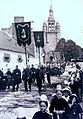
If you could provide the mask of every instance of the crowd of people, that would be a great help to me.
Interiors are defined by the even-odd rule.
[[[58,85],[57,84],[55,93],[52,97],[50,103],[49,112],[53,114],[53,119],[79,119],[79,114],[82,113],[82,109],[80,105],[79,104],[79,100],[77,95],[72,93],[70,90],[69,88],[69,91],[66,87],[65,89],[61,87],[63,86],[60,85]]]
[[[32,64],[31,68],[29,65],[21,71],[18,66],[17,64],[16,67],[13,71],[10,71],[10,68],[8,68],[7,72],[4,73],[1,69],[0,72],[0,91],[6,91],[4,90],[8,89],[10,90],[12,86],[12,91],[18,91],[19,87],[19,84],[23,82],[22,81],[24,82],[24,87],[25,91],[26,91],[30,90],[31,92],[31,87],[34,82],[36,82],[38,89],[38,91],[41,91],[42,85],[43,82],[44,84],[45,80],[45,75],[47,72],[47,77],[49,85],[50,83],[50,75],[49,75],[50,73],[48,68],[45,69],[45,67],[43,67],[43,65],[39,67],[39,65],[36,69],[33,64]]]
[[[21,84],[21,72],[19,68],[18,69],[18,65],[16,65],[16,67],[13,71],[12,73],[8,67],[8,69],[6,73],[4,73],[1,69],[0,72],[0,91],[5,91],[6,89],[10,89],[11,85],[12,87],[12,91],[15,91],[15,88],[18,92],[19,87],[20,82]]]
[[[12,91],[13,91],[17,90],[17,92],[19,88],[19,84],[23,82],[22,81],[24,82],[24,90],[26,91],[31,90],[29,91],[33,90],[30,88],[32,88],[32,84],[35,82],[37,86],[39,92],[41,92],[42,88],[42,84],[46,83],[45,82],[45,76],[47,81],[47,82],[50,86],[51,84],[51,69],[50,65],[45,66],[47,67],[42,66],[44,65],[38,66],[36,69],[33,64],[32,64],[31,68],[29,65],[21,71],[18,66],[17,64],[16,67],[16,68],[11,72],[9,68],[8,69],[6,73],[4,75],[4,73],[1,69],[0,72],[0,91],[5,91],[6,89],[10,89],[12,86]],[[80,66],[76,64],[76,70],[74,71],[68,71],[68,73],[69,77],[66,79],[65,79],[64,83],[67,83],[64,85],[68,86],[67,85],[71,88],[72,93],[75,93],[79,98],[80,100],[81,98],[81,96],[83,92],[83,85],[82,87],[83,79],[83,71]],[[69,65],[68,63],[67,65]]]
[[[24,81],[24,85],[25,91],[31,90],[29,91],[31,91],[32,84],[36,82],[38,90],[38,92],[41,92],[42,86],[42,85],[45,81],[45,75],[46,71],[44,67],[43,68],[43,64],[42,66],[38,66],[36,69],[34,66],[33,64],[30,69],[30,66],[27,66],[26,69],[23,70],[22,75],[22,80]]]
[[[82,108],[80,107],[79,102],[82,101],[83,89],[83,71],[79,65],[77,63],[76,66],[76,70],[68,72],[69,76],[70,77],[65,78],[63,82],[60,84],[56,85],[56,87],[55,91],[52,95],[49,101],[49,103],[47,99],[45,100],[42,99],[39,101],[40,111],[39,111],[34,114],[32,119],[67,119],[79,119],[79,113],[83,112],[82,111]],[[30,92],[32,89],[32,84],[35,83],[36,83],[37,89],[38,87],[38,91],[41,95],[42,88],[42,84],[46,83],[45,82],[45,76],[46,74],[46,78],[49,85],[51,85],[51,81],[50,72],[51,69],[49,64],[47,67],[42,66],[44,65],[38,66],[36,69],[33,64],[31,67],[29,65],[21,71],[18,66],[17,64],[16,67],[11,73],[10,69],[8,69],[4,76],[4,74],[2,70],[0,70],[0,91],[5,91],[7,89],[11,89],[12,86],[12,91],[17,91],[19,90],[19,86],[23,81],[24,85],[24,90],[27,91],[29,90]],[[49,105],[48,112],[46,110],[48,106]],[[24,116],[23,119],[26,119]],[[68,63],[67,65],[69,65]],[[51,114],[53,115],[50,115]]]
[[[83,111],[81,106],[80,105],[79,100],[77,95],[70,92],[71,93],[67,92],[69,96],[68,100],[67,100],[63,97],[65,96],[64,91],[64,87],[63,89],[61,84],[57,84],[56,87],[55,92],[48,100],[48,97],[44,94],[41,95],[39,101],[39,110],[35,112],[32,116],[32,119],[80,119],[80,115]],[[22,117],[17,117],[17,119],[27,119],[25,115]],[[67,91],[66,89],[65,91]]]
[[[52,95],[50,99],[45,95],[44,94],[40,96],[40,99],[39,104],[40,110],[35,113],[32,118],[33,119],[80,119],[80,116],[79,116],[83,111],[81,106],[80,105],[80,101],[82,101],[83,87],[83,72],[81,68],[81,67],[78,66],[78,64],[76,64],[76,70],[67,72],[69,73],[69,77],[66,78],[68,79],[64,79],[64,80],[61,84],[57,84],[55,90],[55,91]],[[44,81],[44,76],[45,72],[47,74],[47,78],[48,84],[51,84],[50,75],[50,68],[48,65],[46,72],[45,71],[44,67],[42,66],[40,67],[38,67],[36,71],[37,71],[35,76],[38,76],[34,78],[38,79],[37,80],[37,86],[39,86],[38,90],[39,89],[41,92],[42,83],[44,83],[45,79]],[[39,82],[40,80],[41,82],[41,83]],[[45,97],[43,98],[41,97]]]

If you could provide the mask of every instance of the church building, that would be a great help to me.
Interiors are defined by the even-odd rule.
[[[55,63],[58,56],[58,60],[60,56],[59,53],[55,52],[55,50],[56,46],[60,39],[60,25],[58,21],[56,21],[53,15],[53,12],[52,5],[50,5],[49,14],[47,22],[44,22],[43,25],[44,37],[44,41],[43,56],[43,60],[45,64],[49,62],[51,62],[55,61]]]

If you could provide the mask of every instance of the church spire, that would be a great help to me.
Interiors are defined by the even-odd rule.
[[[53,13],[52,4],[50,5],[49,14],[48,21],[55,21],[54,18]]]
[[[53,14],[52,4],[51,3],[49,11],[48,24],[48,32],[54,32],[55,30],[55,20]]]
[[[49,11],[49,16],[53,16],[53,12],[52,5],[51,3]]]

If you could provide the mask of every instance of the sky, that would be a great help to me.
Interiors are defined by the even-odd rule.
[[[54,17],[56,22],[58,21],[60,23],[61,33],[61,39],[62,37],[66,39],[66,40],[70,39],[74,41],[75,43],[83,48],[83,0],[0,0],[0,29],[3,28],[9,27],[14,21],[14,16],[24,16],[25,21],[34,21],[31,25],[31,26],[34,32],[35,30],[40,30],[41,32],[43,23],[44,21],[48,22],[47,21],[49,14],[49,9],[51,4],[52,4],[53,12]]]

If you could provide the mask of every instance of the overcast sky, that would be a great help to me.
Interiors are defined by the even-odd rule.
[[[50,4],[52,3],[53,12],[55,20],[59,22],[61,27],[61,37],[64,37],[67,41],[67,39],[71,39],[75,41],[77,45],[81,45],[79,46],[83,47],[83,0],[0,0],[0,29],[2,28],[9,27],[14,21],[14,16],[24,16],[26,22],[27,21],[34,21],[34,23],[32,23],[32,26],[33,30],[42,30],[42,25],[44,21],[47,21],[49,13]]]

